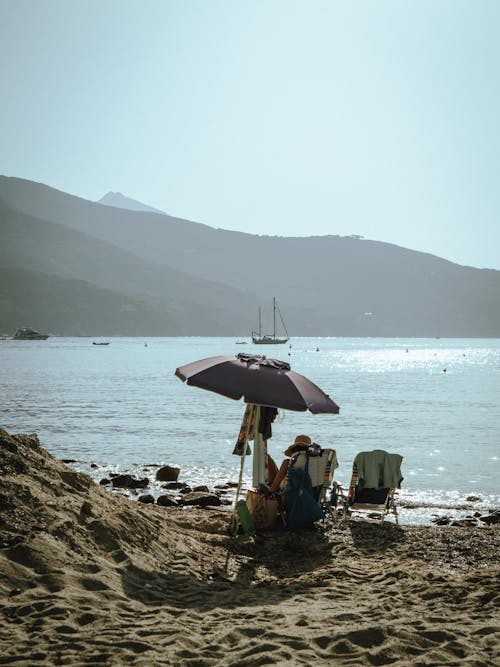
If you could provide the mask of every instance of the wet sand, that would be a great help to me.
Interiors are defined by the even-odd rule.
[[[182,666],[277,665],[497,665],[500,652],[500,529],[496,527],[471,528],[380,525],[358,519],[341,524],[328,523],[323,529],[293,533],[277,530],[253,538],[229,537],[229,512],[219,509],[183,509],[144,505],[109,492],[49,455],[31,436],[12,436],[0,431],[0,665],[178,665]]]

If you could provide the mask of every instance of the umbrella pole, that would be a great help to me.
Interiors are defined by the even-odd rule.
[[[231,534],[233,537],[237,534],[238,526],[238,518],[237,509],[236,509],[242,485],[243,473],[245,459],[247,446],[247,440],[245,440],[242,450],[240,468],[238,484],[236,491],[235,500],[231,522]]]
[[[254,411],[252,417],[248,416],[248,420],[245,424],[246,411],[243,424],[244,423],[245,430],[244,431],[244,440],[243,444],[241,448],[241,458],[239,478],[236,492],[235,503],[235,508],[238,500],[241,489],[242,483],[243,472],[244,464],[244,460],[247,453],[248,443],[248,438],[251,427],[252,420],[254,424],[258,424],[258,406],[252,406],[250,403],[246,408],[251,407]]]
[[[254,488],[257,488],[266,481],[266,443],[258,429],[261,405],[255,405],[254,420],[253,458],[253,478],[252,483]],[[236,494],[232,520],[231,525],[231,535],[236,535],[238,524],[238,518],[237,505],[242,483],[244,459],[242,458],[239,479]],[[246,453],[247,441],[244,443],[242,457],[244,457]]]
[[[247,441],[245,441],[244,452],[241,456],[240,470],[239,474],[238,485],[236,490],[235,503],[235,507],[239,497],[239,495],[241,490],[243,474],[244,464],[245,460],[246,452]]]
[[[261,405],[256,405],[255,426],[253,448],[253,476],[252,483],[254,488],[259,488],[260,485],[266,482],[266,443],[258,428],[260,417]]]
[[[246,426],[245,438],[242,446],[241,455],[240,469],[238,483],[236,491],[235,500],[231,523],[231,536],[236,536],[238,525],[238,514],[236,508],[241,490],[242,484],[244,465],[248,444],[248,437],[250,425],[250,421]],[[258,423],[258,417],[257,406],[254,406],[256,411],[254,415],[255,423]]]

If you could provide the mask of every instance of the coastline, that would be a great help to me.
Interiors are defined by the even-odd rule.
[[[481,517],[500,510],[496,504],[488,501],[488,494],[466,495],[453,501],[441,502],[415,498],[415,491],[409,490],[403,483],[403,488],[397,491],[397,504],[400,524],[430,526],[439,520],[443,526],[447,521],[450,525],[455,521],[467,521],[472,524],[482,525]],[[166,489],[164,484],[155,479],[156,471],[164,465],[160,463],[138,463],[127,466],[101,465],[73,459],[61,459],[74,470],[87,474],[98,484],[104,485],[110,492],[136,500],[145,493],[157,500],[160,495],[167,493],[182,503],[182,494],[178,491]],[[234,506],[235,490],[237,483],[237,476],[227,475],[224,482],[211,483],[209,479],[200,478],[196,479],[193,473],[187,474],[181,463],[174,462],[169,465],[179,468],[179,482],[187,488],[194,488],[200,484],[209,488],[220,497],[222,505]],[[140,489],[132,487],[114,487],[111,478],[124,475],[130,476],[136,480],[148,480],[147,487]],[[252,485],[249,477],[242,487],[243,496]],[[386,520],[390,523],[395,520],[390,515]]]
[[[4,619],[0,629],[0,664],[35,665],[258,665],[495,665],[500,649],[500,529],[496,527],[438,527],[378,525],[361,520],[329,525],[322,531],[264,533],[256,538],[229,538],[227,509],[170,508],[142,504],[109,492],[47,453],[31,436],[10,436],[0,431],[1,501],[0,548],[0,610]]]

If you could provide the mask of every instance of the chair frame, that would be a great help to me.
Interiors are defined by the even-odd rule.
[[[389,487],[384,503],[355,502],[355,495],[358,485],[359,479],[358,472],[354,464],[348,493],[346,494],[342,486],[337,485],[337,499],[342,503],[342,518],[345,520],[350,518],[353,512],[376,512],[381,513],[380,523],[384,522],[386,516],[390,514],[394,515],[396,524],[399,524],[398,514],[395,500],[395,496],[397,489],[394,487]]]
[[[327,454],[327,457],[322,486],[319,492],[318,502],[322,505],[326,503],[327,493],[333,480],[335,468],[338,467],[336,452],[334,449],[328,449],[326,448],[322,451]],[[337,465],[333,466],[335,462]]]

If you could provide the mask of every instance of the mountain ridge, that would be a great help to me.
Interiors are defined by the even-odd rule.
[[[44,185],[0,176],[0,194],[13,210],[58,224],[93,238],[95,243],[110,244],[132,255],[146,266],[181,272],[187,294],[193,295],[205,285],[203,301],[210,311],[211,289],[221,290],[220,299],[227,299],[226,312],[232,312],[238,335],[249,334],[256,324],[256,304],[269,307],[273,295],[278,298],[291,335],[493,337],[500,336],[500,271],[462,266],[433,255],[382,242],[336,235],[305,237],[262,236],[224,230],[163,214],[114,208],[72,196]],[[128,283],[128,277],[116,270],[114,289]],[[149,288],[150,297],[163,298],[158,281]],[[227,317],[214,335],[226,335]],[[96,264],[94,274],[102,273],[102,267]],[[26,249],[28,242],[25,238],[20,247]]]

